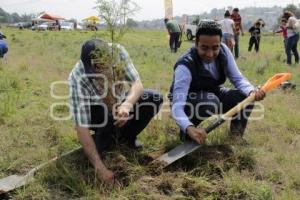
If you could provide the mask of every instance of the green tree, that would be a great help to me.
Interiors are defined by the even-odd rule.
[[[31,22],[33,18],[35,18],[37,15],[30,13],[32,14],[25,14],[27,13],[23,14],[20,16],[22,22]]]
[[[21,21],[21,17],[17,14],[19,13],[12,13],[11,15],[11,19],[13,23],[20,22]]]
[[[138,23],[134,20],[132,18],[128,18],[126,23],[127,27],[131,28],[139,26],[138,25]]]
[[[299,20],[300,16],[300,8],[296,6],[293,4],[288,4],[283,10],[283,12],[285,11],[290,11],[294,13]],[[278,27],[279,25],[280,27],[282,15],[283,13],[277,18],[279,19],[277,19],[277,23],[278,24],[274,25],[273,30],[276,30]]]
[[[110,35],[112,43],[113,43],[121,39],[128,30],[128,26],[126,24],[127,19],[140,9],[140,8],[136,3],[131,0],[97,0],[96,3],[96,7],[94,7],[98,10],[100,18],[103,18],[107,26],[107,29]]]
[[[300,18],[300,8],[292,4],[287,5],[284,9],[284,11],[287,10],[292,12],[297,16],[295,17]]]

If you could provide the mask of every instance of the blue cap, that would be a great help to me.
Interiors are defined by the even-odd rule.
[[[81,51],[81,59],[84,65],[85,73],[88,74],[92,74],[96,73],[94,69],[91,64],[91,60],[93,57],[93,52],[96,48],[97,46],[106,44],[106,42],[100,39],[93,39],[86,41],[83,45]]]

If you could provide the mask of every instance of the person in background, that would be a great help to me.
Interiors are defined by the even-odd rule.
[[[220,114],[226,112],[251,94],[254,94],[257,101],[261,100],[265,97],[265,93],[260,89],[254,87],[240,72],[232,54],[226,45],[221,42],[222,34],[221,25],[214,21],[201,21],[196,36],[195,46],[191,48],[182,56],[178,59],[174,67],[174,74],[169,96],[172,108],[171,107],[172,116],[181,129],[180,135],[182,140],[190,139],[200,144],[204,143],[207,136],[205,129],[197,127],[202,121],[214,114]],[[231,120],[230,131],[230,135],[234,140],[243,142],[242,136],[243,136],[253,105],[249,105]],[[227,88],[223,86],[227,77],[236,89]]]
[[[58,20],[56,20],[55,25],[58,31],[62,30],[61,29],[61,22]]]
[[[285,51],[286,51],[287,35],[287,29],[286,24],[287,26],[287,20],[284,18],[281,19],[281,24],[278,30],[274,31],[274,33],[282,33],[284,46]]]
[[[223,32],[222,38],[222,42],[226,44],[226,45],[231,51],[233,54],[233,48],[235,44],[234,38],[235,32],[235,28],[234,21],[229,17],[231,16],[229,11],[227,10],[224,15],[224,19],[220,22],[222,29],[222,34]]]
[[[231,15],[231,19],[234,21],[235,25],[235,30],[234,41],[235,39],[234,53],[236,60],[239,56],[239,40],[240,34],[244,35],[242,23],[242,19],[239,13],[239,9],[238,8],[234,8],[232,13]]]
[[[77,30],[77,21],[75,21],[74,24],[74,30]]]
[[[248,51],[250,52],[252,49],[254,43],[255,46],[255,51],[257,52],[259,51],[260,37],[261,32],[260,28],[261,24],[258,20],[252,27],[250,27],[249,31],[250,35]]]
[[[289,67],[292,63],[292,53],[291,53],[292,51],[295,58],[295,63],[299,63],[299,56],[297,48],[297,46],[299,39],[299,33],[295,32],[294,27],[296,23],[296,19],[297,20],[294,14],[290,11],[284,11],[283,16],[284,20],[285,18],[287,22],[286,28],[287,26],[287,35],[286,46],[287,64]]]
[[[7,42],[3,39],[6,39],[6,37],[1,31],[0,34],[0,58],[3,58],[4,56],[8,51],[8,47]]]
[[[180,27],[177,21],[175,20],[171,20],[167,18],[165,18],[164,22],[170,36],[169,40],[169,44],[171,51],[171,52],[176,53],[178,48],[179,38],[180,40],[181,31]]]

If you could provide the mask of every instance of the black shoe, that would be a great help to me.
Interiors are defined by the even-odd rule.
[[[136,139],[134,140],[130,140],[128,143],[128,147],[132,149],[139,150],[137,149],[142,149],[143,145],[143,144],[140,140]]]
[[[241,125],[243,124],[237,123],[231,123],[230,126],[230,130],[229,135],[234,136],[238,136],[242,137],[243,136],[245,131],[245,127],[243,126]]]

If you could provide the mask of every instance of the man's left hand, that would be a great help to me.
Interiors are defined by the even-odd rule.
[[[257,89],[253,91],[250,93],[255,95],[255,101],[260,101],[264,99],[266,95],[266,94],[263,90],[259,89]]]
[[[131,106],[128,104],[124,102],[125,103],[123,103],[117,108],[115,118],[116,121],[115,121],[114,125],[119,128],[123,127],[128,120],[129,119],[129,115]]]

